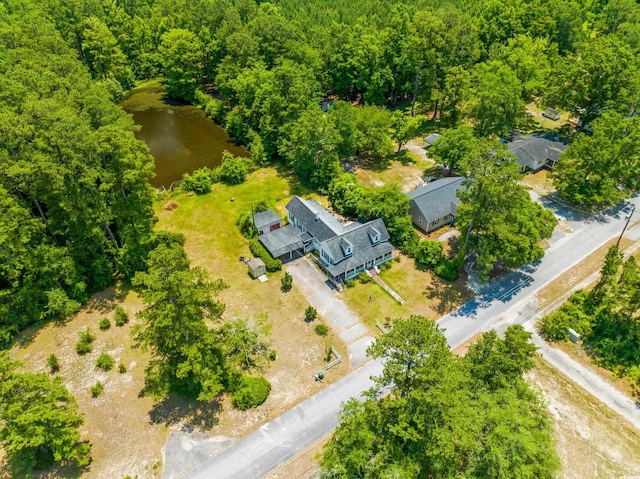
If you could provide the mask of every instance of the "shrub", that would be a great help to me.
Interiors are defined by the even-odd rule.
[[[192,191],[201,194],[209,193],[211,190],[211,185],[213,182],[213,174],[212,170],[206,167],[204,167],[193,171],[191,175],[186,173],[183,176],[180,186],[183,191]]]
[[[118,365],[118,372],[122,374],[126,372],[126,367],[121,361]]]
[[[373,278],[366,273],[367,272],[363,271],[357,276],[357,279],[361,284],[365,284],[369,283],[373,281]]]
[[[251,251],[254,256],[260,258],[265,264],[266,268],[268,272],[276,272],[281,270],[282,266],[282,262],[279,260],[273,258],[259,241],[257,237],[250,240],[249,245]]]
[[[104,371],[109,371],[113,368],[114,364],[114,360],[112,356],[105,352],[103,352],[97,357],[96,362],[96,366]]]
[[[308,306],[305,310],[305,321],[309,322],[314,321],[317,317],[317,311],[314,307],[310,306]]]
[[[89,343],[82,341],[78,341],[75,346],[75,349],[78,355],[84,355],[92,351],[93,347],[91,343]]]
[[[317,324],[315,327],[315,332],[320,336],[326,336],[328,333],[329,329],[326,325],[322,324]]]
[[[429,268],[433,269],[446,260],[443,245],[440,241],[421,240],[418,245],[415,252],[415,259]]]
[[[116,326],[120,327],[127,323],[128,323],[129,319],[128,315],[124,309],[120,306],[115,307],[115,322]]]
[[[245,238],[249,239],[253,238],[257,236],[257,232],[252,217],[251,212],[245,211],[241,212],[238,218],[235,223],[241,233]]]
[[[244,182],[248,173],[248,168],[245,162],[242,158],[236,158],[230,153],[224,150],[222,164],[220,168],[220,180],[225,183],[232,185],[240,184]]]
[[[47,360],[47,364],[49,367],[52,374],[57,373],[60,369],[59,363],[56,355],[52,353],[48,356]]]
[[[95,336],[91,330],[90,328],[86,328],[86,329],[80,332],[79,335],[80,341],[86,343],[91,344],[95,340]]]
[[[290,291],[292,287],[293,279],[291,275],[287,272],[285,272],[284,275],[281,280],[281,290],[284,292],[288,292]]]
[[[459,277],[459,270],[460,266],[456,260],[445,260],[437,265],[434,270],[435,274],[439,277],[448,281],[456,281]]]
[[[277,353],[275,349],[273,349],[269,351],[268,355],[268,359],[271,361],[275,361],[277,357]]]
[[[99,329],[103,331],[104,331],[110,328],[111,324],[110,320],[106,317],[104,318],[102,318],[99,323]]]
[[[94,386],[92,386],[90,390],[91,392],[92,397],[96,398],[100,395],[104,388],[104,384],[99,381],[97,381]]]
[[[237,388],[233,393],[231,398],[233,406],[238,409],[243,410],[258,406],[266,400],[270,392],[271,386],[269,382],[265,379],[260,377],[255,377],[243,376]]]
[[[351,288],[355,287],[356,283],[354,279],[349,279],[345,281],[345,285],[347,288]]]

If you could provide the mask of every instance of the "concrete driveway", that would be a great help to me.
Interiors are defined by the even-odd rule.
[[[349,310],[336,291],[329,286],[326,276],[319,270],[309,258],[305,257],[289,264],[286,268],[293,278],[294,284],[305,296],[309,302],[332,329],[347,345],[349,353],[350,368],[354,368],[366,361],[366,348],[374,339],[365,325]]]

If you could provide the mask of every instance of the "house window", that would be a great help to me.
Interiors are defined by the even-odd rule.
[[[344,252],[345,256],[348,256],[352,254],[352,247],[350,246],[348,246],[344,248]]]

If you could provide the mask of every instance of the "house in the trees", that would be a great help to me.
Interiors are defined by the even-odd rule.
[[[543,116],[552,120],[556,121],[560,119],[561,115],[559,111],[553,108],[549,107],[547,107],[543,112],[542,114]]]
[[[535,172],[543,168],[553,168],[562,154],[569,146],[557,136],[551,133],[538,132],[527,135],[515,135],[507,144],[507,148],[516,158],[521,167],[522,171],[530,170]]]
[[[411,200],[409,213],[415,226],[423,232],[428,233],[447,224],[451,224],[455,217],[457,206],[460,202],[456,194],[458,190],[464,187],[463,184],[464,178],[460,177],[449,177],[440,179],[424,185],[406,194]]]
[[[274,257],[290,256],[315,251],[319,259],[319,264],[332,281],[338,283],[353,278],[366,269],[370,269],[392,259],[394,247],[389,241],[389,234],[382,220],[378,219],[366,223],[350,222],[341,222],[314,200],[308,200],[295,196],[286,206],[289,224],[284,227],[258,236],[261,242]]]

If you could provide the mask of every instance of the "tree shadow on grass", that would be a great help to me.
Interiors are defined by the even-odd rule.
[[[151,424],[163,424],[169,426],[180,424],[189,429],[197,428],[202,431],[210,430],[218,424],[219,416],[222,411],[222,406],[220,397],[208,402],[198,401],[179,396],[175,394],[170,394],[160,402],[155,404],[149,413],[150,421]]]
[[[465,288],[466,280],[464,272],[459,279],[454,282],[449,282],[439,278],[434,275],[433,279],[431,283],[423,294],[430,300],[435,300],[434,309],[441,315],[446,314],[472,298],[470,292]]]

